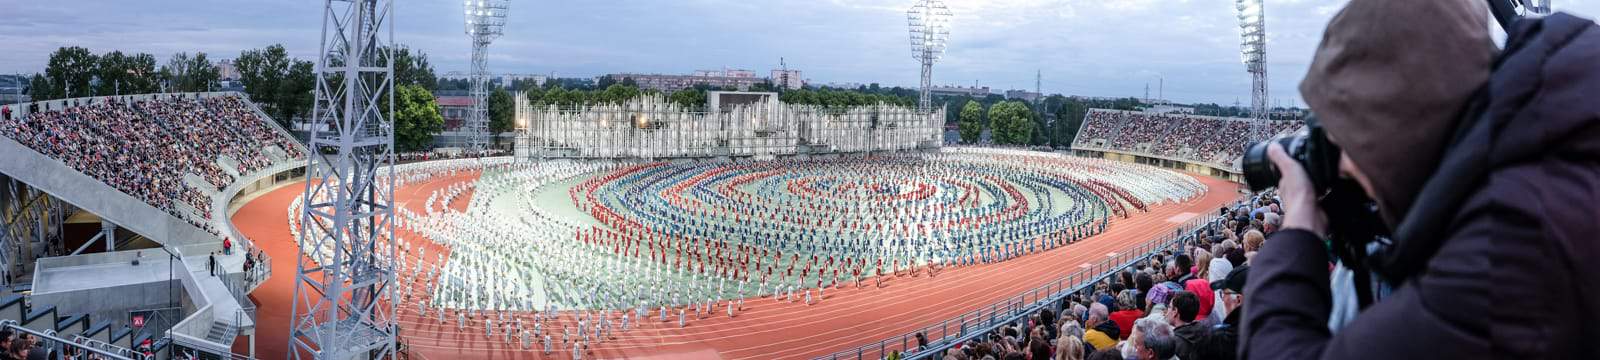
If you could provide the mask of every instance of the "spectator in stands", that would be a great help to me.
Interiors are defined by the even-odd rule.
[[[1121,353],[1116,349],[1106,349],[1104,350],[1094,351],[1089,355],[1088,360],[1124,360]]]
[[[1136,309],[1147,309],[1146,296],[1154,285],[1153,278],[1147,273],[1141,272],[1135,276],[1135,287],[1137,291],[1135,295]]]
[[[1166,317],[1168,324],[1174,327],[1173,333],[1177,339],[1177,346],[1179,357],[1183,359],[1197,359],[1198,345],[1204,343],[1208,328],[1194,321],[1201,307],[1199,299],[1196,294],[1186,291],[1180,291],[1173,296],[1166,310]]]
[[[1111,313],[1108,317],[1121,329],[1132,329],[1134,320],[1143,316],[1143,312],[1138,308],[1134,298],[1137,297],[1134,290],[1124,290],[1117,295],[1118,311]],[[1127,340],[1129,331],[1123,331],[1120,335],[1120,339]]]
[[[22,336],[12,340],[9,344],[7,355],[11,360],[25,360],[29,358],[31,350],[34,350],[34,345],[33,340],[27,338],[27,336]]]
[[[1057,340],[1056,347],[1056,353],[1055,360],[1083,360],[1085,355],[1083,341],[1077,337],[1066,335],[1065,334]]]
[[[1255,256],[1265,242],[1265,237],[1261,232],[1252,230],[1245,233],[1243,244],[1245,253],[1246,263]]]
[[[14,337],[15,333],[8,329],[3,329],[5,330],[0,330],[0,354],[10,354],[10,344]]]
[[[1211,262],[1211,253],[1201,250],[1196,252],[1196,266],[1197,270],[1193,278],[1183,283],[1184,290],[1197,296],[1200,302],[1200,307],[1196,318],[1200,319],[1204,319],[1208,317],[1214,304],[1214,293],[1210,290],[1209,269]]]
[[[1249,266],[1241,266],[1230,271],[1226,278],[1212,283],[1212,288],[1220,294],[1224,316],[1223,320],[1212,325],[1204,345],[1198,351],[1201,360],[1232,360],[1238,358],[1237,350],[1238,338],[1241,328],[1242,309],[1244,296],[1245,286],[1247,282],[1249,270]]]
[[[1087,329],[1084,336],[1084,341],[1095,351],[1111,348],[1120,334],[1120,330],[1115,322],[1109,321],[1107,307],[1099,303],[1092,303],[1089,308],[1089,313],[1085,324]]]
[[[1600,359],[1594,340],[1600,329],[1600,273],[1597,269],[1600,203],[1592,195],[1600,192],[1600,103],[1593,99],[1600,90],[1600,32],[1595,22],[1562,13],[1521,20],[1509,26],[1504,53],[1495,53],[1482,0],[1410,1],[1353,0],[1331,21],[1300,89],[1306,101],[1317,113],[1331,140],[1343,149],[1339,170],[1376,202],[1381,221],[1392,234],[1367,261],[1344,264],[1391,287],[1368,296],[1350,287],[1331,287],[1328,264],[1333,261],[1323,239],[1332,229],[1305,170],[1278,146],[1269,146],[1268,155],[1283,175],[1277,186],[1284,206],[1283,225],[1253,258],[1244,303],[1242,358],[1417,358]],[[1351,304],[1359,301],[1361,311],[1348,318],[1330,317],[1330,309]],[[1380,74],[1407,74],[1404,79]]]
[[[1141,335],[1141,348],[1139,355],[1139,360],[1154,360],[1187,359],[1179,357],[1178,342],[1173,335],[1157,333]]]

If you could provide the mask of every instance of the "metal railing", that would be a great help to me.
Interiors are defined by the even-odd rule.
[[[1155,253],[1181,246],[1186,241],[1192,239],[1207,226],[1219,219],[1215,214],[1191,220],[1169,234],[1144,242],[1127,251],[1122,252],[1068,274],[1056,280],[1002,301],[914,331],[822,357],[817,359],[883,359],[894,353],[902,353],[901,359],[910,360],[930,358],[966,341],[974,339],[997,329],[1002,325],[1017,323],[1045,308],[1058,305],[1071,294],[1090,288],[1096,283],[1112,275],[1118,270],[1145,261]],[[929,343],[921,350],[916,349],[916,334],[924,334]]]
[[[71,348],[81,357],[85,352],[94,354],[102,358],[121,360],[145,360],[149,357],[130,350],[79,336],[69,340],[58,336],[54,331],[38,331],[21,326],[17,320],[0,320],[0,329],[10,330],[14,332],[30,334],[40,339],[44,344],[39,347],[53,350],[57,354],[63,353],[66,349]]]

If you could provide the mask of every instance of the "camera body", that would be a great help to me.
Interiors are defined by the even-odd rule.
[[[1289,135],[1277,137],[1248,145],[1241,161],[1241,168],[1247,184],[1252,191],[1258,192],[1276,186],[1281,176],[1280,172],[1267,156],[1267,149],[1270,144],[1275,143],[1281,144],[1288,154],[1305,168],[1318,194],[1326,193],[1339,179],[1338,164],[1341,150],[1329,140],[1324,130],[1314,115],[1306,119],[1306,128]]]
[[[1368,245],[1374,242],[1386,243],[1391,231],[1381,218],[1377,204],[1357,182],[1342,177],[1339,168],[1342,150],[1330,140],[1314,114],[1306,119],[1306,128],[1293,134],[1277,137],[1248,145],[1241,163],[1241,169],[1249,188],[1257,192],[1277,186],[1282,173],[1267,155],[1267,147],[1273,143],[1281,144],[1289,155],[1305,169],[1317,198],[1318,207],[1328,216],[1328,235],[1334,255],[1351,264],[1365,264],[1370,252],[1383,249],[1369,249]]]

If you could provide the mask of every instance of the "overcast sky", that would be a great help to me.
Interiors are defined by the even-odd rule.
[[[555,74],[563,77],[592,76],[614,72],[687,73],[697,69],[741,68],[755,70],[763,76],[778,65],[780,56],[814,83],[845,82],[916,86],[919,69],[908,48],[905,11],[914,0],[513,0],[504,36],[490,47],[492,72]],[[1249,103],[1249,77],[1238,60],[1239,36],[1231,0],[946,0],[955,15],[949,50],[935,69],[935,84],[982,85],[996,89],[1033,89],[1035,70],[1042,71],[1044,92],[1094,96],[1143,96],[1147,82],[1154,97],[1159,79],[1165,79],[1165,97],[1182,102]],[[76,0],[54,1],[0,0],[0,73],[42,71],[50,51],[62,46],[84,46],[97,53],[113,50],[153,53],[163,62],[172,53],[202,51],[215,58],[234,58],[242,50],[281,42],[294,57],[312,58],[319,43],[322,1],[236,0]],[[1337,0],[1267,0],[1269,90],[1283,105],[1298,104],[1297,86],[1326,22],[1345,2]],[[459,1],[400,1],[396,5],[396,41],[427,52],[438,73],[466,70],[470,55]],[[1590,17],[1600,14],[1600,0],[1555,0],[1555,8]]]

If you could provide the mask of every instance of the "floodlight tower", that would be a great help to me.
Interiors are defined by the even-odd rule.
[[[931,106],[930,88],[931,84],[932,66],[942,56],[947,44],[952,13],[942,0],[919,0],[907,12],[913,56],[921,65],[921,88],[919,102],[919,110],[928,112]]]
[[[315,97],[306,181],[300,218],[303,228],[297,241],[302,248],[319,249],[298,258],[289,344],[291,359],[386,359],[395,357],[397,327],[395,315],[395,245],[393,241],[393,122],[388,117],[393,111],[392,17],[392,0],[325,0],[321,56],[317,59]]]
[[[1269,136],[1268,113],[1267,71],[1265,66],[1266,50],[1266,32],[1264,22],[1263,0],[1236,0],[1236,8],[1241,30],[1241,59],[1252,78],[1252,101],[1251,116],[1253,120],[1251,140],[1259,140]]]
[[[502,35],[510,0],[464,0],[465,30],[472,42],[472,77],[471,95],[474,101],[465,124],[470,135],[467,147],[476,150],[481,150],[487,148],[486,134],[488,129],[487,108],[489,73],[487,67],[486,51],[490,43]]]

